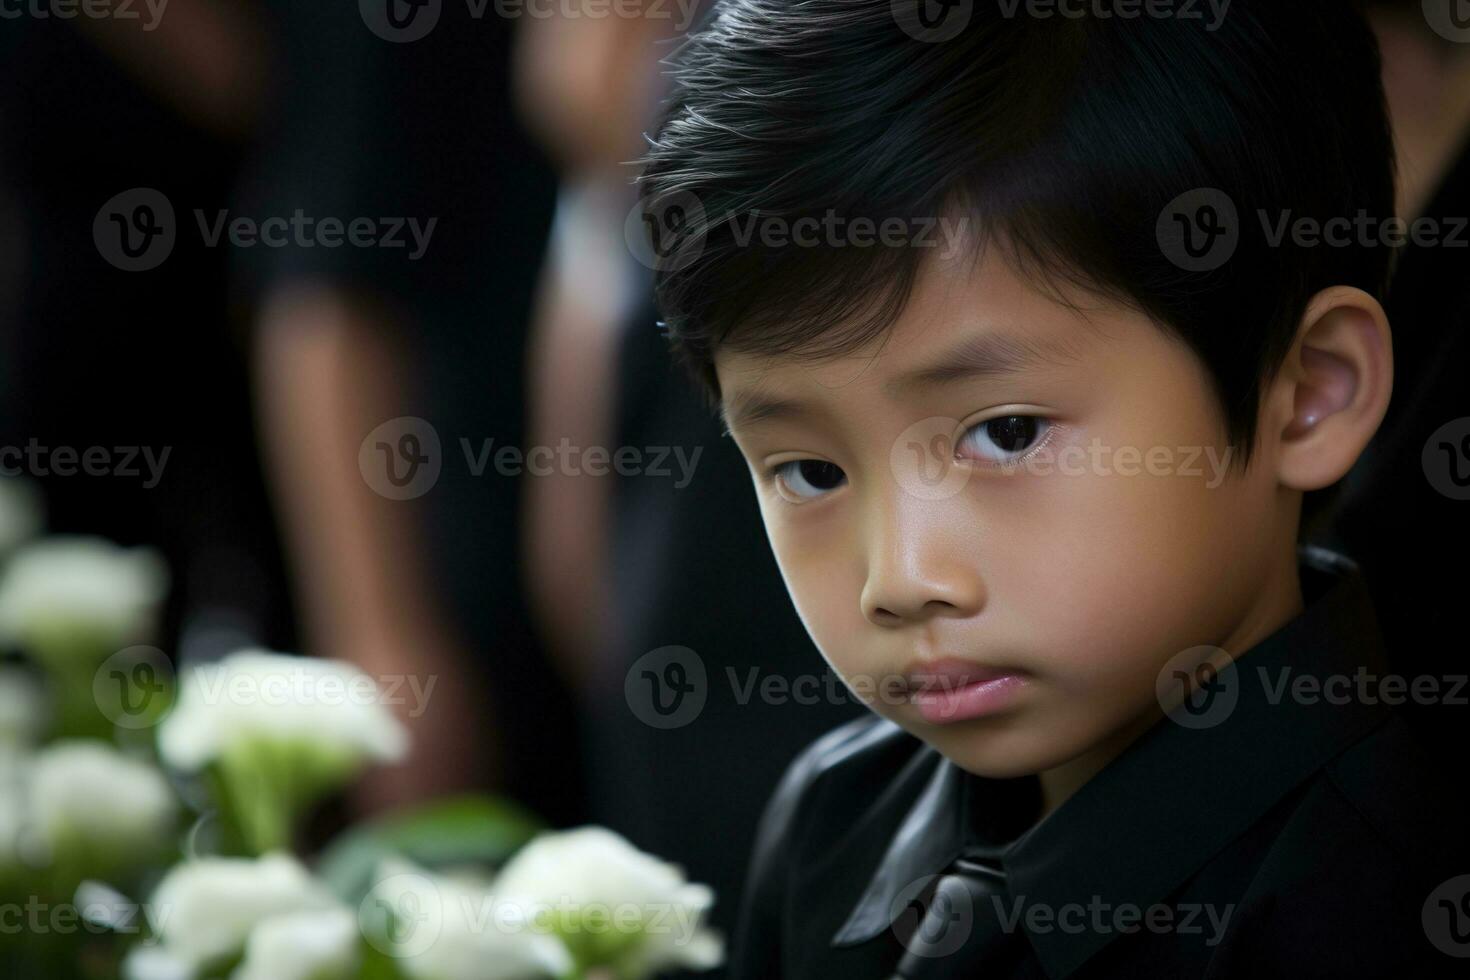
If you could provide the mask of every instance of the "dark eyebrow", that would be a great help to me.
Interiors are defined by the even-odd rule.
[[[1046,367],[1064,367],[1075,363],[1081,355],[1077,349],[1059,339],[1034,340],[997,332],[987,332],[967,338],[928,367],[916,369],[888,383],[885,389],[895,393],[908,388],[1003,376]]]
[[[777,418],[788,418],[805,414],[806,407],[799,401],[770,397],[755,390],[736,394],[720,406],[727,436],[734,427],[749,427],[761,422]]]
[[[997,332],[986,332],[967,338],[929,366],[916,369],[886,384],[885,389],[893,394],[908,388],[939,385],[962,381],[1005,376],[1043,367],[1062,367],[1077,363],[1080,352],[1065,342],[1053,339],[1035,340]],[[747,427],[776,418],[789,418],[805,414],[808,409],[804,402],[765,395],[757,391],[747,391],[735,395],[722,404],[721,411],[727,434],[735,427]]]

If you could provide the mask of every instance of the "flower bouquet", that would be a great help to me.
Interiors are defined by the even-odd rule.
[[[715,898],[710,889],[602,827],[550,831],[511,802],[487,796],[446,799],[351,827],[314,855],[299,853],[300,828],[316,807],[375,764],[403,758],[408,738],[373,679],[348,663],[247,649],[178,671],[152,641],[169,576],[157,554],[90,538],[28,538],[39,524],[12,481],[0,481],[0,674],[0,956],[10,975],[145,980],[529,980],[540,978],[640,980],[670,969],[706,969],[722,963],[723,941],[703,923]]]

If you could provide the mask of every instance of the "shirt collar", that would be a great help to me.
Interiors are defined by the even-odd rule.
[[[1282,684],[1308,674],[1323,679],[1382,664],[1381,638],[1358,567],[1342,555],[1310,545],[1298,549],[1305,609],[1250,650],[1249,656],[1220,669],[1216,688],[1236,698],[1227,718],[1208,727],[1193,727],[1163,719],[1062,805],[1003,851],[1010,896],[1049,909],[1093,901],[1145,907],[1164,900],[1221,849],[1337,754],[1382,722],[1387,708],[1368,699],[1291,698]],[[1015,804],[1026,780],[992,780],[971,776],[926,747],[936,762],[933,774],[904,819],[861,898],[831,942],[842,947],[864,942],[891,927],[903,904],[898,900],[913,883],[944,871],[965,849],[979,843],[970,808]],[[1116,933],[1054,930],[1027,936],[1048,978],[1065,977],[1107,944]]]

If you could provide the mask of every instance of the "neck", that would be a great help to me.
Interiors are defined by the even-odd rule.
[[[1245,656],[1264,639],[1302,612],[1304,605],[1294,543],[1285,560],[1278,560],[1257,594],[1256,600],[1229,635],[1211,644],[1225,650],[1234,660]],[[1163,717],[1162,709],[1151,696],[1147,707],[1083,754],[1039,774],[1042,794],[1042,817],[1049,815]]]

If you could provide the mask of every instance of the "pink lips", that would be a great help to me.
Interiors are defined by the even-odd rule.
[[[928,722],[938,724],[957,722],[995,713],[1010,705],[1029,680],[1024,673],[1013,669],[988,667],[958,658],[946,658],[941,660],[912,663],[904,676],[907,683],[911,702]]]

